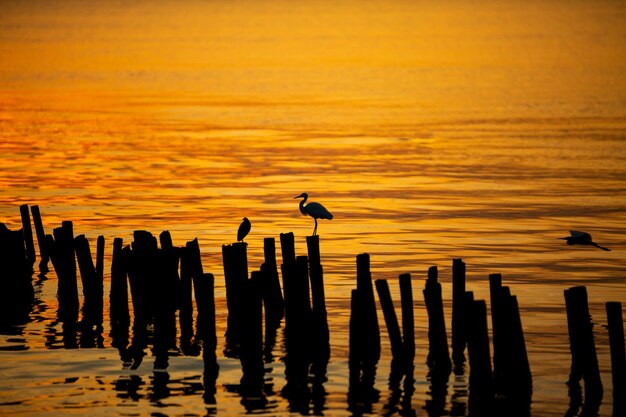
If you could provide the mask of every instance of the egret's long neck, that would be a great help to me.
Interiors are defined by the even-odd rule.
[[[307,199],[306,195],[300,202],[299,204],[299,208],[301,212],[303,215],[307,215],[307,213],[304,205],[307,200]]]

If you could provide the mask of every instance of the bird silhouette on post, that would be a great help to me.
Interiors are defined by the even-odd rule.
[[[243,239],[247,236],[251,229],[251,224],[247,217],[244,217],[243,220],[238,229],[237,237],[237,241],[239,242],[243,242]]]
[[[313,236],[317,235],[316,234],[318,224],[317,223],[317,219],[325,219],[332,220],[333,216],[324,206],[319,203],[315,202],[311,202],[305,205],[308,198],[308,193],[303,193],[293,198],[295,199],[300,198],[304,199],[299,202],[299,209],[303,215],[307,215],[313,218],[315,222],[315,228],[314,226]]]
[[[583,245],[587,245],[594,246],[598,248],[606,251],[610,251],[610,249],[601,246],[594,242],[593,241],[591,236],[589,233],[577,231],[570,231],[570,236],[562,238],[557,238],[559,239],[566,240],[568,245],[576,245],[574,244]]]

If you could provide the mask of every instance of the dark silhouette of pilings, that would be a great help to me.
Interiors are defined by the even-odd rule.
[[[379,391],[375,389],[376,369],[380,356],[380,330],[376,310],[370,266],[370,259],[368,254],[361,254],[356,257],[357,269],[357,288],[351,292],[351,308],[349,328],[349,383],[348,398],[349,408],[354,414],[370,413],[372,405],[379,400]]]
[[[194,336],[193,321],[192,281],[192,270],[190,258],[190,251],[185,247],[181,249],[180,268],[180,281],[178,294],[179,314],[180,336],[180,347],[183,353],[187,354],[191,354],[195,352],[192,340]]]
[[[401,297],[402,327],[403,356],[405,363],[405,367],[413,366],[413,362],[415,355],[415,324],[411,275],[407,273],[399,275],[399,281]]]
[[[242,324],[242,314],[243,302],[241,293],[245,284],[248,279],[247,246],[244,242],[238,242],[231,245],[223,245],[222,250],[225,282],[228,314],[226,336],[226,348],[225,353],[229,356],[237,357],[242,334],[241,326]]]
[[[607,302],[605,306],[606,307],[610,347],[612,374],[613,396],[613,416],[622,416],[626,414],[626,400],[623,395],[626,391],[626,357],[624,337],[624,327],[622,311],[622,304],[619,302]]]
[[[381,349],[380,344],[380,328],[377,314],[373,288],[372,278],[370,270],[370,259],[369,254],[358,254],[356,259],[357,265],[357,289],[361,306],[359,309],[362,313],[362,317],[360,326],[363,332],[363,339],[367,345],[364,348],[364,356],[367,362],[377,363],[380,358]]]
[[[504,398],[513,407],[520,409],[529,406],[532,393],[532,379],[518,304],[516,297],[511,295],[508,287],[502,286],[502,278],[500,274],[493,274],[489,275],[490,289],[493,340],[493,372],[496,394]]]
[[[267,362],[272,362],[272,351],[274,347],[276,339],[276,333],[281,321],[284,317],[285,309],[283,296],[279,279],[278,269],[276,259],[275,238],[264,238],[264,262],[261,266],[261,292],[265,315],[265,337],[264,352]]]
[[[34,290],[32,284],[32,265],[27,254],[22,230],[14,231],[9,230],[4,224],[0,223],[0,284],[1,288],[0,295],[0,326],[4,324],[26,323],[34,301]]]
[[[125,364],[129,364],[131,359],[127,353],[129,333],[130,319],[128,304],[127,260],[130,255],[130,247],[123,248],[123,238],[115,238],[113,244],[113,249],[111,267],[111,283],[109,299],[110,309],[109,317],[111,330],[112,346],[118,349],[121,359]]]
[[[469,407],[470,415],[488,415],[491,411],[493,406],[494,392],[487,322],[487,315],[486,304],[484,300],[473,300],[468,296],[466,300],[465,310],[468,315],[469,323],[467,331],[467,341],[470,371],[469,380]]]
[[[32,266],[35,262],[35,250],[32,230],[30,218],[29,208],[27,204],[24,204],[19,207],[21,216],[22,224],[23,230],[22,228],[26,251],[26,255],[28,263]]]
[[[83,315],[81,325],[82,333],[90,333],[94,331],[101,334],[103,321],[103,285],[102,274],[98,271],[94,265],[88,241],[84,235],[79,235],[74,240],[74,247],[82,282],[84,299],[83,306]],[[103,256],[102,248],[100,250],[101,256]],[[98,267],[103,268],[102,263]]]
[[[206,403],[215,403],[215,395],[216,389],[215,385],[219,372],[219,366],[217,362],[216,350],[217,346],[216,323],[214,293],[214,276],[209,273],[203,273],[200,277],[194,280],[197,310],[198,311],[197,332],[198,336],[202,342],[203,349],[202,354],[204,365],[204,372],[203,376],[205,392],[203,396]]]
[[[404,351],[401,332],[399,326],[396,313],[392,301],[388,284],[385,279],[375,279],[375,284],[384,318],[390,340],[392,355],[392,359],[398,363],[403,363],[403,351]]]
[[[313,333],[312,336],[312,372],[315,376],[324,380],[326,379],[326,369],[330,356],[330,350],[329,331],[325,298],[323,271],[321,263],[319,244],[319,236],[307,236],[306,240],[307,242],[312,305],[312,317],[311,315]]]
[[[572,364],[568,384],[572,387],[580,386],[580,380],[584,379],[584,407],[593,409],[599,404],[603,396],[603,388],[601,380],[592,327],[591,317],[589,313],[588,302],[586,287],[582,286],[575,286],[564,291],[566,305]]]
[[[427,309],[429,324],[428,336],[429,340],[429,352],[427,358],[427,364],[434,374],[449,375],[452,367],[449,352],[444,316],[441,285],[438,281],[438,271],[436,266],[431,266],[428,271],[428,276],[423,292]]]
[[[263,357],[263,346],[262,301],[260,285],[261,275],[259,271],[253,271],[250,279],[246,279],[243,283],[243,287],[240,294],[241,295],[242,309],[240,313],[242,321],[241,324],[241,341],[240,358],[242,367],[243,375],[240,382],[240,392],[245,401],[264,398],[263,387],[264,378]]]
[[[63,221],[62,226],[53,230],[54,235],[54,239],[48,239],[49,243],[53,243],[50,253],[53,265],[57,274],[58,282],[59,319],[64,325],[64,329],[71,332],[71,327],[75,327],[78,320],[79,304],[77,281],[77,268],[74,249],[73,222],[69,221]]]
[[[40,255],[40,262],[39,266],[40,270],[44,273],[48,271],[49,253],[46,241],[46,236],[42,221],[41,216],[40,210],[38,205],[31,206],[31,211],[35,228],[38,244]]]
[[[465,357],[464,353],[467,341],[467,337],[465,332],[466,328],[464,321],[465,317],[464,306],[464,296],[466,289],[466,266],[461,258],[453,259],[452,272],[452,359],[457,372],[462,372],[462,367],[465,362]]]

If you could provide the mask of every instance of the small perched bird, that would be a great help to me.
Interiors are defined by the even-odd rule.
[[[239,242],[243,242],[243,239],[247,236],[251,229],[251,224],[247,217],[244,217],[238,229],[237,237],[237,241]]]
[[[316,202],[311,202],[305,205],[308,198],[308,193],[303,193],[293,198],[295,199],[300,198],[304,198],[299,204],[299,208],[302,214],[310,216],[314,219],[315,223],[313,234],[315,237],[317,229],[317,219],[325,219],[332,220],[333,216],[324,206]]]
[[[582,245],[591,245],[606,251],[610,251],[610,249],[603,247],[592,241],[592,237],[589,233],[577,231],[570,231],[570,236],[562,238],[557,238],[559,239],[566,240],[568,245],[573,245],[577,244]]]

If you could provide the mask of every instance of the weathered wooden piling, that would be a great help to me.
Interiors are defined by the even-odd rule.
[[[248,279],[247,246],[244,242],[238,242],[231,245],[223,245],[222,250],[225,282],[228,314],[226,335],[226,350],[229,355],[237,356],[237,351],[241,340],[242,312],[243,307],[242,294],[243,288]]]
[[[152,240],[151,250],[148,255],[151,264],[146,266],[146,271],[149,275],[149,284],[152,299],[148,301],[151,306],[150,315],[154,321],[153,352],[155,356],[154,369],[166,369],[169,364],[169,349],[175,347],[176,329],[175,313],[177,308],[176,294],[178,289],[178,261],[179,255],[178,248],[173,247],[169,231],[165,231],[160,234],[161,249],[157,248],[156,239]]]
[[[481,410],[490,409],[493,398],[493,384],[487,320],[487,315],[486,304],[484,300],[469,301],[466,297],[468,303],[465,307],[468,314],[469,322],[467,337],[467,341],[470,371],[469,381],[470,399],[470,412],[482,415]]]
[[[309,394],[307,377],[311,360],[312,341],[311,327],[312,315],[309,291],[308,256],[298,256],[288,276],[284,277],[286,286],[289,290],[286,297],[286,317],[285,340],[286,355],[285,360],[285,374],[287,382],[285,389],[286,396],[296,399]]]
[[[262,275],[262,279],[261,290],[265,309],[266,323],[266,327],[270,333],[278,327],[284,315],[284,301],[280,284],[276,259],[275,238],[264,238],[264,262],[261,267]]]
[[[464,294],[466,290],[466,264],[459,258],[453,259],[452,272],[452,358],[456,368],[461,367],[465,361],[465,357],[464,353],[466,345],[466,326],[464,322],[465,315],[464,308]]]
[[[0,222],[0,272],[2,291],[0,291],[0,323],[14,324],[26,322],[34,300],[34,292],[32,284],[32,266],[27,255],[22,230],[12,231]]]
[[[324,378],[326,373],[326,366],[330,357],[330,350],[329,331],[325,298],[324,281],[319,246],[319,236],[307,236],[306,241],[307,241],[312,308],[313,350],[313,373]]]
[[[402,338],[396,314],[387,281],[384,279],[376,279],[375,284],[376,288],[383,313],[390,341],[393,359],[398,363],[403,363],[403,347]]]
[[[491,306],[493,342],[493,377],[496,394],[503,398],[511,405],[518,404],[518,408],[523,404],[529,404],[532,393],[532,377],[529,364],[517,298],[511,295],[508,287],[502,286],[502,277],[499,273],[489,275]]]
[[[48,271],[47,265],[49,261],[49,252],[46,241],[46,236],[42,221],[40,210],[38,205],[31,206],[31,212],[32,216],[39,248],[40,258],[40,262],[39,266],[40,270],[44,273]]]
[[[241,326],[241,346],[240,357],[243,375],[241,379],[241,392],[245,399],[247,397],[258,398],[263,397],[263,378],[264,374],[262,350],[262,340],[263,336],[262,319],[262,300],[260,288],[260,273],[254,270],[250,279],[245,281],[241,293],[242,309],[240,313],[242,321]]]
[[[621,302],[607,302],[605,306],[606,307],[610,347],[612,374],[613,398],[613,416],[621,416],[626,414],[626,400],[623,395],[626,391],[626,357],[624,337],[624,327]]]
[[[74,240],[74,245],[83,287],[84,302],[83,305],[83,319],[82,321],[83,331],[93,330],[94,325],[101,329],[103,318],[103,303],[102,299],[103,295],[103,283],[100,275],[97,271],[94,265],[88,241],[84,235],[79,235]]]
[[[24,204],[19,207],[22,221],[24,241],[26,249],[26,255],[29,263],[32,265],[35,263],[35,250],[32,229],[30,218],[29,208],[27,204]]]
[[[181,257],[180,262],[180,282],[178,295],[180,335],[180,344],[181,350],[185,353],[191,353],[192,345],[192,340],[194,336],[193,323],[192,283],[192,270],[189,251],[186,247],[182,247],[180,253]]]
[[[119,350],[123,361],[126,362],[126,352],[128,341],[130,321],[130,317],[128,303],[128,289],[125,254],[123,248],[123,238],[114,238],[111,266],[111,284],[109,298],[110,309],[109,310],[109,315],[111,330],[112,346]],[[130,246],[126,249],[130,250]]]
[[[78,322],[79,300],[78,295],[76,262],[74,250],[74,246],[73,225],[71,221],[63,221],[62,226],[53,230],[54,238],[48,241],[54,242],[51,256],[54,268],[57,273],[58,281],[59,317],[61,322],[74,323]]]
[[[589,313],[587,292],[585,286],[575,286],[564,291],[566,305],[572,365],[568,383],[572,385],[579,384],[580,380],[584,379],[584,386],[585,404],[596,404],[600,402],[603,396],[603,388],[601,380],[590,315]]]
[[[204,273],[194,281],[196,301],[198,314],[197,331],[198,336],[202,341],[203,346],[202,357],[203,355],[205,378],[216,380],[219,368],[217,361],[216,350],[217,345],[216,324],[214,293],[214,274]]]
[[[399,282],[401,297],[402,326],[403,356],[405,360],[405,366],[412,366],[415,354],[415,328],[413,298],[411,279],[411,275],[407,273],[399,275]]]
[[[357,291],[359,291],[362,316],[362,323],[364,335],[363,339],[366,344],[364,353],[368,362],[377,363],[380,357],[381,348],[380,345],[380,330],[374,296],[372,278],[370,270],[370,258],[368,254],[365,253],[357,255],[356,259],[357,267]]]
[[[423,291],[429,320],[429,328],[428,332],[429,344],[429,350],[427,362],[433,373],[449,374],[452,366],[449,353],[443,308],[442,291],[441,285],[438,281],[438,271],[436,266],[431,266],[428,271],[428,276],[425,287]]]

